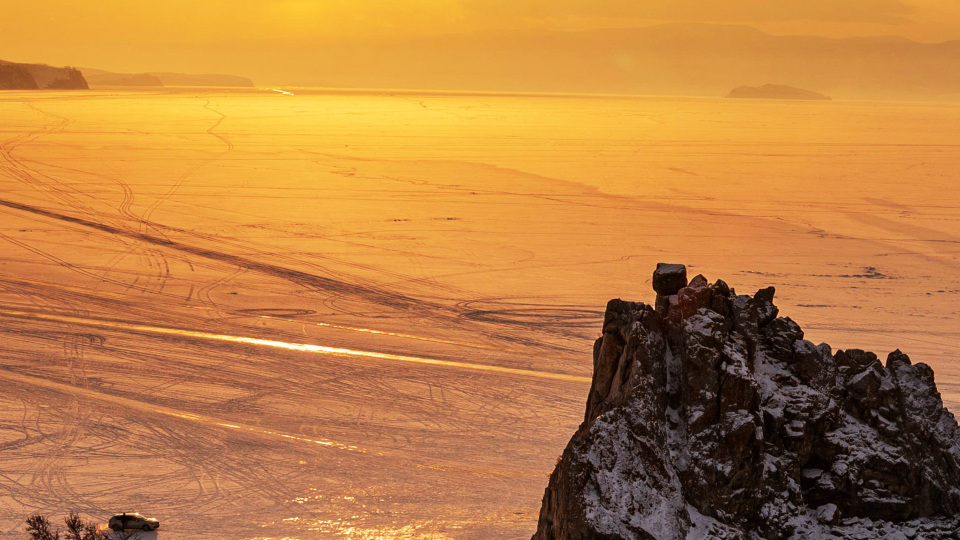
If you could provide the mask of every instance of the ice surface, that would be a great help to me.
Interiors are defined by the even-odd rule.
[[[99,518],[130,507],[162,519],[162,538],[524,538],[533,532],[546,477],[580,418],[591,371],[590,352],[608,298],[653,298],[648,271],[661,259],[686,261],[691,272],[726,277],[742,292],[776,283],[779,306],[800,321],[810,340],[885,352],[897,347],[933,367],[948,406],[960,409],[957,314],[960,280],[955,246],[960,240],[955,172],[960,109],[947,105],[741,103],[706,99],[411,95],[378,93],[193,91],[0,94],[0,486],[0,538],[20,538],[23,518],[36,510],[60,516],[71,510]],[[360,354],[316,353],[295,344]]]

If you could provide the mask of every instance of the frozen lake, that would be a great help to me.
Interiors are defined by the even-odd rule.
[[[119,510],[137,510],[161,520],[160,538],[514,539],[532,535],[548,473],[582,417],[603,310],[609,298],[653,301],[650,276],[657,261],[678,262],[747,293],[774,284],[781,312],[800,323],[810,340],[885,354],[896,348],[934,367],[940,389],[952,409],[960,410],[960,306],[960,109],[957,105],[554,96],[242,91],[95,91],[84,92],[0,92],[0,524],[0,538],[22,538],[22,521],[33,511],[62,515],[71,510],[102,519]]]

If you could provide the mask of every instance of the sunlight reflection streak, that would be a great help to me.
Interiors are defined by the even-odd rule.
[[[330,323],[315,321],[305,321],[276,316],[266,315],[254,315],[258,318],[272,320],[278,320],[286,322],[294,322],[307,325],[344,330],[361,333],[366,333],[422,341],[444,344],[449,344],[473,348],[495,350],[495,347],[472,343],[406,334],[366,328],[340,325]]]
[[[301,343],[295,343],[251,337],[220,334],[174,328],[153,326],[56,314],[38,313],[0,309],[0,316],[68,323],[110,328],[161,335],[166,335],[268,347],[310,353],[345,357],[374,359],[496,373],[580,383],[591,383],[591,377],[581,376],[569,374],[473,363],[353,349]]]

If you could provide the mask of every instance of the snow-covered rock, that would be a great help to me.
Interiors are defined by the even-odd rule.
[[[778,317],[772,286],[752,296],[738,295],[721,280],[712,285],[699,275],[678,291],[660,286],[656,307],[614,299],[608,304],[601,337],[594,346],[594,374],[584,421],[563,453],[546,489],[535,540],[629,540],[845,538],[960,539],[960,434],[955,417],[944,408],[930,368],[895,350],[883,365],[873,353],[852,349],[833,353],[830,346],[803,340],[803,330],[789,318]],[[669,268],[670,275],[680,277],[679,269]]]

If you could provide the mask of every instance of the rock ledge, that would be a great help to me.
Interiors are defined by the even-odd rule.
[[[677,265],[661,265],[653,278],[658,290],[677,293],[658,296],[655,306],[612,299],[607,306],[602,335],[594,346],[594,373],[583,423],[570,441],[548,483],[534,540],[887,538],[906,539],[960,539],[960,430],[953,415],[944,408],[930,368],[894,350],[883,365],[874,353],[853,349],[833,352],[830,346],[804,340],[801,328],[789,318],[779,317],[772,286],[751,296],[738,295],[721,280],[711,285],[700,275],[687,282]]]

